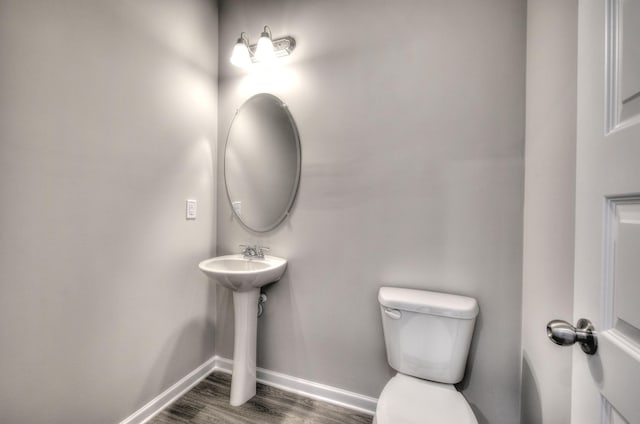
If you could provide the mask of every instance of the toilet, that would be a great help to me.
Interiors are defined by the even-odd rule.
[[[462,380],[464,372],[478,309],[477,301],[473,298],[436,292],[392,287],[381,287],[377,296],[381,310],[388,364],[398,372],[385,386],[379,398],[373,424],[477,424],[477,420],[464,396],[452,385]]]

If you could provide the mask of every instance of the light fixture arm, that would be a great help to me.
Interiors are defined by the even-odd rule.
[[[269,37],[267,38],[272,39],[272,34],[269,26],[265,25],[262,34],[261,32],[261,37],[264,36]]]
[[[241,35],[237,42],[243,42],[248,48],[250,44],[250,41],[246,33],[245,32],[241,32]]]

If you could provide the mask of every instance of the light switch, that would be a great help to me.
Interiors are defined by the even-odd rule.
[[[197,201],[192,199],[188,199],[187,201],[186,199],[186,219],[189,220],[195,220],[197,215]]]
[[[242,202],[240,201],[233,201],[232,204],[233,209],[235,212],[237,216],[241,216],[242,204]]]

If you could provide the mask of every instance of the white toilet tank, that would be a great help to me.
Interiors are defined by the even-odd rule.
[[[388,362],[392,367],[401,373],[437,382],[451,384],[459,382],[463,376],[478,309],[477,301],[469,297],[419,290],[389,287],[381,287],[378,295],[381,311]]]

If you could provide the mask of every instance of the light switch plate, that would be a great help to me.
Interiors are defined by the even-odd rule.
[[[241,216],[242,212],[242,202],[240,201],[233,201],[232,204],[232,206],[237,216]]]
[[[197,201],[192,199],[188,199],[187,201],[186,199],[186,219],[189,220],[195,220],[197,215]]]

